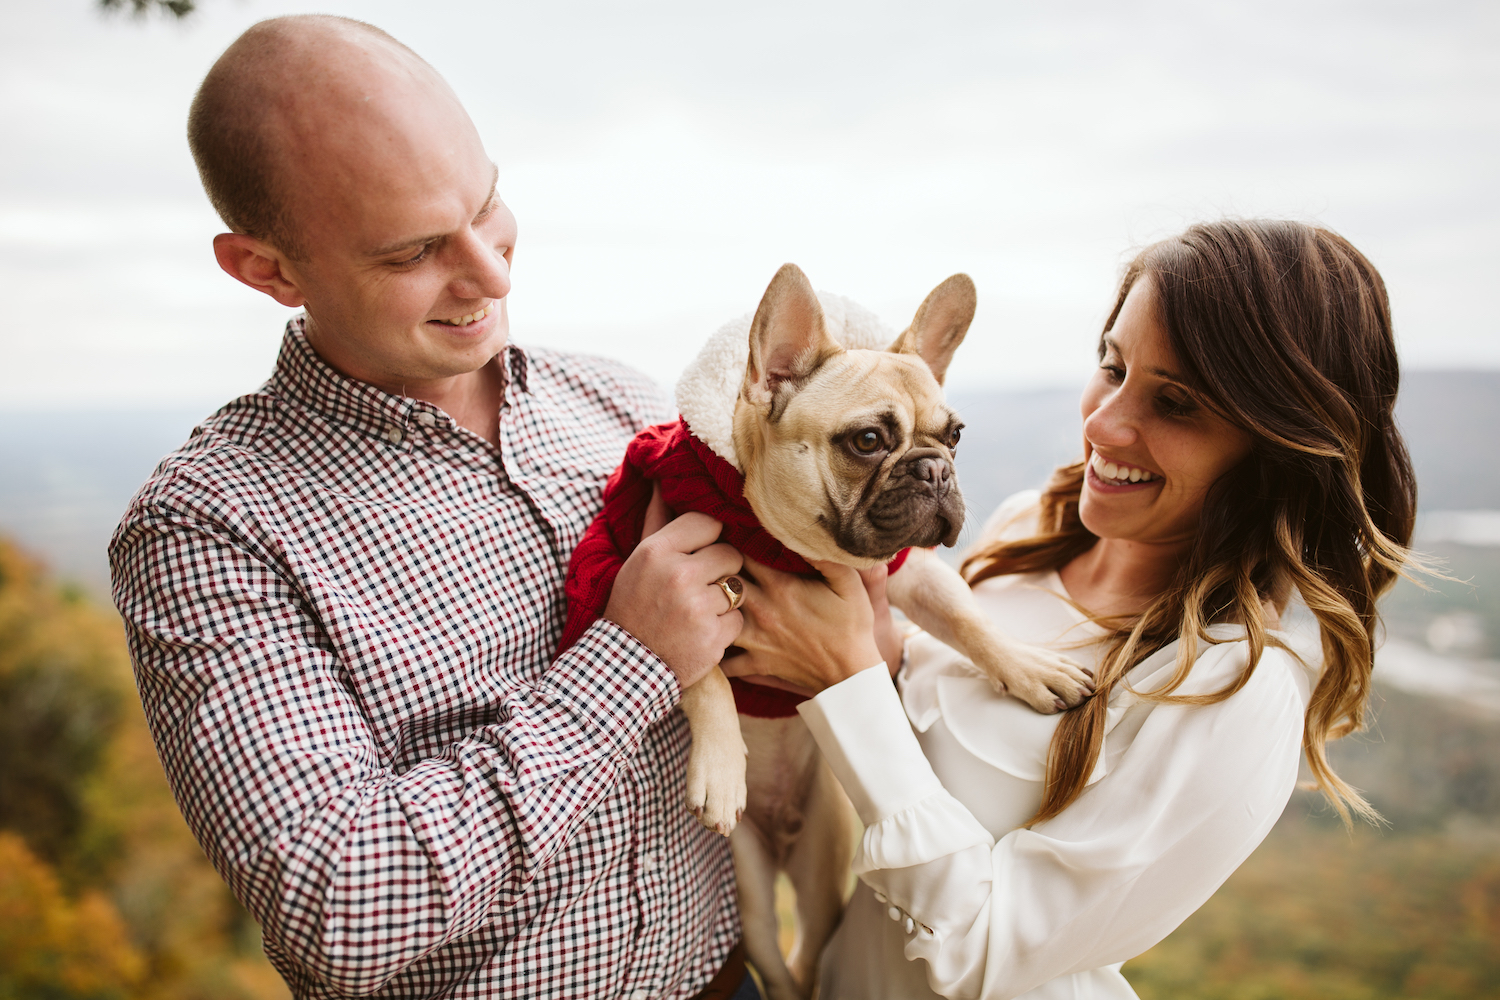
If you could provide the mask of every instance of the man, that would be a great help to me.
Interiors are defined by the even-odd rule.
[[[711,984],[724,997],[745,986],[729,850],[681,808],[688,728],[673,706],[741,630],[716,581],[742,565],[706,516],[682,516],[642,544],[621,572],[604,619],[558,657],[565,565],[631,435],[672,412],[656,388],[620,365],[509,346],[506,308],[516,222],[495,191],[496,171],[458,100],[433,68],[377,28],[327,16],[264,21],[237,40],[206,76],[190,116],[190,139],[208,194],[232,231],[215,237],[215,256],[229,275],[305,313],[291,320],[272,380],[214,415],[162,465],[132,503],[110,547],[115,588],[154,740],[183,812],[211,860],[262,926],[267,954],[298,996],[692,997]]]

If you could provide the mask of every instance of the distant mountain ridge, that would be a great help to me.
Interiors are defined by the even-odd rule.
[[[66,413],[10,412],[0,417],[0,530],[49,562],[59,575],[76,580],[102,595],[108,587],[105,546],[128,501],[163,456],[181,444],[205,412],[170,410]],[[1500,439],[1492,429],[1500,425],[1500,372],[1418,371],[1407,374],[1397,412],[1416,465],[1424,510],[1500,509]],[[1077,389],[1000,391],[954,391],[950,400],[966,422],[956,464],[972,517],[961,546],[972,538],[977,523],[1010,493],[1041,485],[1054,467],[1082,453]]]

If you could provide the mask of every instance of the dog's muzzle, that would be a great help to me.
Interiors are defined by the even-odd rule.
[[[873,558],[887,558],[904,547],[915,546],[955,545],[964,521],[965,507],[950,457],[936,448],[912,449],[890,473],[886,481],[866,509],[863,518],[853,518],[839,540],[841,546],[852,553]]]

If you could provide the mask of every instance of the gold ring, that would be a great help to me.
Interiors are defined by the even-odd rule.
[[[728,575],[713,582],[723,591],[729,602],[729,607],[725,613],[733,612],[739,608],[744,599],[745,589],[743,581],[735,575]]]

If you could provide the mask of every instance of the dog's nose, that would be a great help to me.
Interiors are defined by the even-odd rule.
[[[934,489],[940,489],[947,485],[953,473],[951,462],[935,449],[916,449],[908,454],[908,474],[914,478],[929,483]]]

